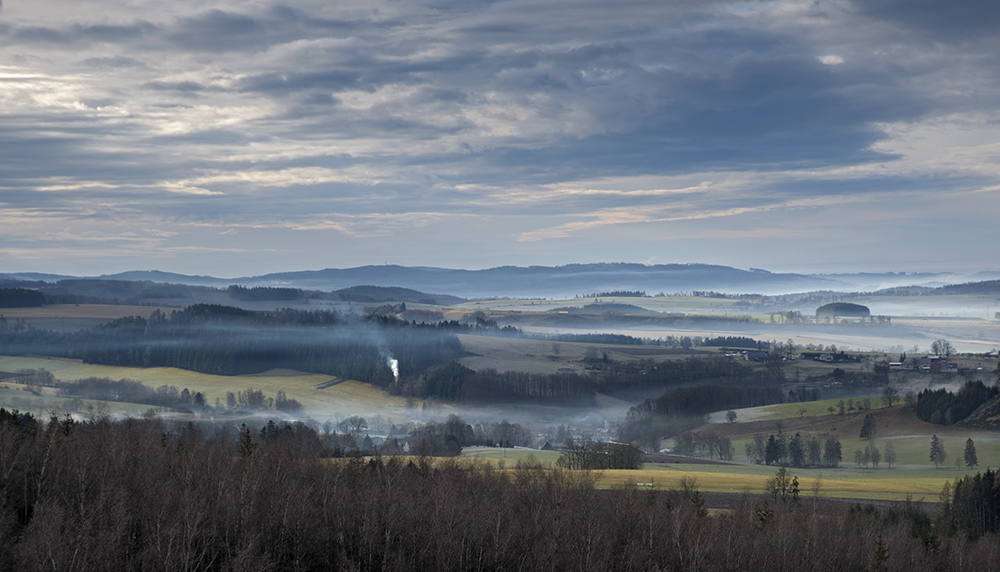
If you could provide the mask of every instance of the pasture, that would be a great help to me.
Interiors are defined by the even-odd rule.
[[[866,411],[848,411],[842,416],[837,409],[840,399],[775,405],[737,410],[737,423],[725,423],[724,412],[716,412],[709,417],[710,423],[701,429],[711,429],[732,439],[735,452],[734,460],[745,461],[746,444],[756,435],[767,436],[781,432],[789,438],[797,433],[804,435],[835,435],[840,439],[842,446],[842,466],[854,466],[854,451],[867,447],[869,441],[859,437],[866,413],[874,415],[876,422],[876,433],[872,442],[882,453],[887,443],[891,443],[898,457],[893,466],[919,468],[933,468],[929,458],[931,436],[936,435],[941,439],[948,457],[944,466],[953,469],[956,461],[962,461],[966,440],[972,438],[975,444],[980,467],[1000,467],[1000,433],[963,426],[959,424],[947,426],[928,423],[920,420],[908,405],[899,405],[889,408],[876,406],[880,399],[872,397],[873,409]],[[828,413],[829,406],[835,407],[834,413]],[[879,472],[886,467],[883,459]],[[801,409],[808,410],[802,415],[798,414]]]
[[[304,407],[306,414],[316,418],[339,417],[380,414],[393,419],[405,419],[410,407],[419,408],[422,402],[408,403],[405,398],[391,395],[370,385],[352,380],[343,380],[331,376],[284,370],[274,370],[255,375],[233,376],[211,375],[173,368],[136,368],[85,364],[78,361],[49,358],[0,356],[0,371],[14,372],[20,369],[45,369],[53,373],[57,379],[69,381],[91,377],[105,377],[113,379],[133,379],[153,388],[170,384],[180,389],[187,388],[192,392],[202,392],[206,397],[206,403],[212,406],[217,398],[225,404],[227,392],[236,392],[250,388],[262,390],[268,397],[274,397],[278,390],[284,390],[288,397],[299,401]],[[0,383],[0,406],[11,406],[7,396],[44,401],[46,409],[57,408],[64,398],[57,398],[51,391],[39,396],[20,390],[11,389],[16,384]],[[145,411],[149,406],[137,404],[108,403],[111,412],[126,412]],[[337,382],[321,390],[316,387],[332,381]]]

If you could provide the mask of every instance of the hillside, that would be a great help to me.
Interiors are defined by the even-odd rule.
[[[968,417],[964,420],[957,424],[962,426],[988,430],[993,431],[1000,431],[1000,395],[985,403],[978,408]]]

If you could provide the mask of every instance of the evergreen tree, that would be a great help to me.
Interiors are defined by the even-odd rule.
[[[765,464],[769,465],[781,463],[782,456],[778,439],[772,434],[768,439],[765,451]]]
[[[842,447],[839,439],[831,435],[826,440],[824,446],[823,460],[825,465],[829,467],[837,467],[842,460]]]
[[[937,468],[940,468],[944,463],[947,457],[943,444],[936,434],[933,435],[931,440],[930,457],[931,462],[933,462]]]
[[[820,466],[822,463],[822,446],[817,436],[811,435],[808,441],[808,466]]]
[[[978,465],[978,461],[976,449],[973,440],[969,438],[966,443],[964,453],[964,460],[967,467],[971,468]]]
[[[789,441],[788,452],[789,461],[792,466],[801,467],[806,465],[806,452],[805,445],[800,434],[796,433],[793,438]]]
[[[874,414],[868,413],[865,417],[860,433],[860,438],[869,439],[869,440],[873,438],[877,430]]]

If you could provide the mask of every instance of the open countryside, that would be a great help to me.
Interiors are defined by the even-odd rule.
[[[0,407],[9,446],[20,447],[16,487],[32,482],[37,495],[19,499],[24,512],[46,501],[46,480],[26,459],[43,459],[48,444],[87,478],[59,485],[67,491],[83,485],[110,492],[133,486],[117,477],[98,481],[98,460],[118,449],[90,453],[105,432],[124,447],[167,447],[167,462],[181,467],[184,454],[203,459],[189,469],[216,471],[204,480],[245,478],[257,463],[301,466],[294,478],[351,488],[375,475],[391,505],[372,498],[368,514],[381,520],[387,508],[409,506],[398,487],[444,486],[431,501],[436,512],[461,497],[533,495],[549,519],[581,518],[577,531],[587,531],[604,502],[629,509],[600,517],[606,523],[638,517],[662,524],[645,532],[652,540],[669,530],[697,525],[705,535],[792,530],[805,513],[854,528],[861,518],[876,522],[892,546],[947,545],[982,537],[967,548],[987,554],[994,530],[966,516],[983,502],[976,490],[1000,463],[1000,403],[995,318],[878,315],[862,304],[831,301],[832,295],[816,293],[789,297],[599,293],[582,298],[467,301],[403,290],[360,287],[326,293],[267,287],[246,288],[170,287],[182,299],[144,298],[148,285],[124,283],[115,289],[134,292],[129,304],[45,304],[45,287],[10,294],[42,300],[41,305],[0,310]],[[325,511],[299,510],[297,518],[323,518],[336,495],[317,498],[307,492],[301,499]],[[717,559],[693,543],[664,552],[683,559]],[[844,558],[868,560],[883,553],[877,544],[843,549]],[[949,560],[952,551],[926,551],[916,568]],[[212,552],[231,546],[204,520]],[[646,544],[638,553],[661,559],[662,540]],[[40,516],[13,516],[39,526],[55,522],[43,509]],[[226,495],[211,501],[223,515],[235,501]],[[275,544],[266,551],[287,562],[290,554]],[[520,515],[493,518],[525,529]],[[952,307],[946,293],[923,304]],[[149,461],[150,478],[172,478]],[[636,528],[616,523],[603,538]],[[387,554],[368,540],[367,557]],[[426,561],[442,563],[454,553],[446,551]],[[858,315],[822,314],[828,306]],[[492,558],[503,560],[508,550],[495,546]],[[861,529],[849,528],[841,536],[854,539]],[[733,545],[733,557],[754,551]],[[31,527],[20,538],[35,538]]]

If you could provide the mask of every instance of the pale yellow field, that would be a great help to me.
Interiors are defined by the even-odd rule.
[[[225,403],[227,391],[237,392],[249,388],[262,390],[266,396],[273,397],[279,389],[285,391],[288,397],[300,401],[309,415],[323,417],[359,414],[380,414],[393,418],[406,417],[407,403],[404,398],[391,395],[370,385],[352,380],[344,380],[333,386],[319,390],[315,386],[336,379],[332,376],[279,370],[257,375],[241,376],[224,376],[203,374],[174,368],[135,368],[84,364],[78,361],[48,358],[0,356],[0,371],[14,372],[20,369],[34,369],[43,368],[51,372],[59,379],[68,381],[90,377],[126,378],[139,381],[153,388],[163,385],[172,385],[180,389],[188,388],[191,392],[204,392],[208,404],[214,404],[216,397]],[[418,400],[415,407],[422,405]]]
[[[968,474],[975,474],[979,469],[945,468],[859,470],[845,464],[835,469],[789,469],[789,477],[798,477],[800,497],[806,498],[816,495],[827,498],[904,501],[908,498],[935,502],[945,483]],[[598,488],[641,487],[656,490],[676,490],[681,488],[681,478],[695,479],[698,489],[707,492],[759,494],[765,492],[767,479],[775,475],[777,468],[757,465],[660,464],[648,463],[638,470],[607,470],[590,472]],[[560,453],[554,452],[474,447],[465,449],[461,458],[488,461],[492,466],[514,469],[519,461],[532,461],[547,467],[554,467]]]
[[[935,501],[945,482],[977,471],[949,469],[857,471],[853,469],[839,468],[835,469],[789,469],[789,475],[799,479],[800,497],[814,496],[814,488],[818,482],[820,497],[892,500],[921,499]],[[775,475],[776,467],[740,465],[725,466],[669,464],[659,465],[647,464],[639,471],[611,470],[599,472],[598,487],[636,486],[640,483],[652,483],[655,489],[679,489],[682,477],[694,478],[700,490],[710,492],[741,493],[745,492],[758,493],[764,492],[767,479]]]
[[[20,318],[64,318],[71,319],[92,318],[106,320],[111,320],[128,316],[138,316],[147,317],[158,309],[166,313],[178,309],[164,306],[160,307],[98,304],[55,304],[32,308],[3,308],[0,313],[9,320]]]

